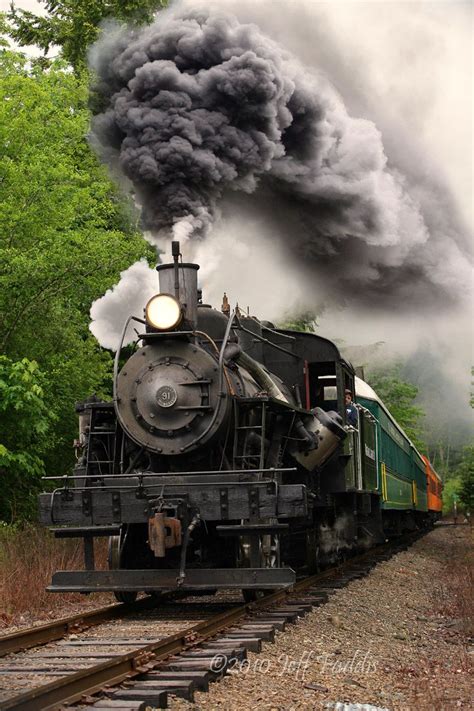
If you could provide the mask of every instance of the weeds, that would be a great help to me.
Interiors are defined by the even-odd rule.
[[[474,589],[474,548],[472,544],[472,533],[466,528],[461,528],[459,533],[453,535],[453,539],[451,543],[450,554],[443,572],[442,581],[444,589],[444,594],[440,600],[434,602],[442,616],[452,619],[455,630],[467,638],[474,638],[474,597],[472,593]]]
[[[110,595],[88,597],[71,593],[66,594],[48,593],[45,588],[49,585],[53,573],[57,570],[75,570],[84,568],[83,559],[82,541],[75,539],[56,539],[46,528],[30,525],[19,526],[0,526],[0,626],[4,627],[15,623],[22,617],[27,620],[37,617],[58,617],[68,613],[71,606],[83,603],[99,605],[112,600]],[[101,539],[96,544],[96,568],[106,568],[106,541]]]

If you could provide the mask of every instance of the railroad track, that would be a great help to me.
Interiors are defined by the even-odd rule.
[[[235,597],[195,598],[190,596],[178,601],[166,598],[162,603],[145,598],[133,606],[115,605],[0,638],[0,656],[5,655],[0,662],[0,710],[37,711],[62,708],[66,704],[78,703],[81,710],[95,711],[155,708],[166,708],[168,693],[192,700],[195,690],[206,690],[210,682],[219,679],[237,662],[245,659],[248,650],[259,652],[263,641],[273,641],[276,632],[308,613],[314,607],[325,603],[332,592],[365,575],[378,563],[405,549],[423,534],[417,533],[375,548],[340,565],[299,581],[292,588],[276,592],[252,603],[242,605]]]

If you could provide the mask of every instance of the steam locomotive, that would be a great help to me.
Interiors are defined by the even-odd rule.
[[[239,587],[247,600],[293,583],[297,574],[308,573],[349,552],[372,546],[389,535],[433,523],[440,511],[440,481],[368,385],[356,378],[353,367],[343,359],[334,343],[315,334],[285,330],[231,308],[225,296],[221,312],[201,302],[197,281],[198,265],[182,262],[178,242],[172,243],[173,263],[158,265],[160,291],[147,303],[144,319],[132,315],[125,324],[114,365],[113,402],[90,398],[77,406],[79,417],[78,462],[72,474],[54,478],[57,488],[40,495],[40,519],[60,537],[82,537],[84,544],[84,570],[55,572],[50,591],[114,591],[118,600],[131,602],[141,590],[153,594],[168,590],[202,591]],[[94,539],[103,535],[109,538],[109,568],[95,569]],[[358,392],[358,425],[347,424],[344,391]],[[141,331],[131,353],[124,354],[123,342],[130,323],[138,324]]]

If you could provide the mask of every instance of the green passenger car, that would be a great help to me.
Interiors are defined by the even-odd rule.
[[[425,466],[420,454],[372,388],[360,378],[356,378],[356,401],[360,409],[361,449],[365,483],[364,488],[381,493],[382,508],[386,510],[408,510],[427,511],[427,491]],[[369,429],[375,430],[374,445],[376,471],[375,482],[367,454],[371,453]]]

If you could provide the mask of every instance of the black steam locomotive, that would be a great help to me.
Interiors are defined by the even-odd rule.
[[[131,356],[120,346],[115,357],[113,402],[91,399],[78,406],[80,428],[77,465],[72,475],[61,477],[58,488],[39,497],[42,523],[55,526],[56,535],[84,538],[85,570],[55,572],[50,590],[83,592],[112,590],[119,600],[132,601],[139,591],[242,589],[246,598],[293,583],[296,573],[313,571],[343,550],[375,543],[382,535],[380,486],[366,487],[363,473],[365,464],[361,452],[373,450],[373,443],[363,445],[364,429],[345,424],[344,390],[355,390],[353,367],[341,357],[335,344],[314,334],[286,331],[230,308],[225,297],[221,312],[201,303],[197,286],[198,265],[180,262],[179,243],[173,243],[173,263],[158,265],[160,291],[146,306],[145,319],[130,317],[141,331]],[[109,570],[94,569],[94,538],[109,536]]]

